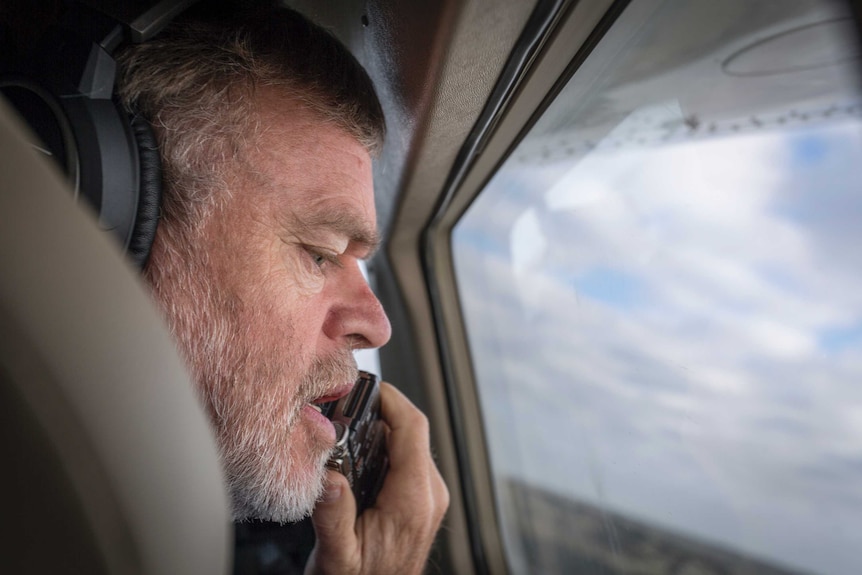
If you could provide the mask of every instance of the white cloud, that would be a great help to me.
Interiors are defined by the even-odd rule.
[[[454,238],[488,237],[498,244],[491,250],[480,243],[460,243],[455,255],[468,329],[489,423],[494,462],[505,472],[521,473],[581,499],[595,499],[598,480],[612,508],[745,548],[756,540],[775,553],[804,562],[802,538],[850,524],[862,510],[862,464],[852,465],[862,453],[862,341],[840,352],[822,348],[822,331],[862,321],[862,264],[858,256],[834,256],[836,241],[827,221],[788,217],[781,209],[791,197],[807,199],[794,188],[792,158],[780,141],[759,136],[589,157],[563,179],[544,178],[533,171],[514,175],[503,172],[495,185],[507,191],[492,201],[477,202],[476,217],[459,226]],[[629,282],[630,302],[595,299],[578,282],[610,270],[616,282]],[[817,553],[847,554],[848,545],[862,545],[857,532],[843,531]],[[527,240],[513,273],[510,240]],[[823,183],[846,179],[828,164]],[[846,197],[823,193],[820,202],[840,201],[846,213]],[[853,169],[862,156],[857,127],[854,152]],[[505,233],[523,213],[518,238]],[[842,128],[823,137],[848,143]],[[856,194],[852,205],[862,213],[862,198]],[[492,207],[501,217],[481,212]],[[838,236],[856,247],[852,237]]]

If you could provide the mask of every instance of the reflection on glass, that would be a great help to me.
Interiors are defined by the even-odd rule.
[[[458,224],[453,235],[457,275],[486,425],[510,565],[516,573],[857,573],[862,542],[862,198],[862,103],[856,86],[859,63],[852,23],[837,2],[645,1],[633,2]]]

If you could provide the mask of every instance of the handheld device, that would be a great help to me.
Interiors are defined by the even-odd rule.
[[[336,445],[328,463],[329,467],[338,471],[347,477],[357,502],[357,516],[373,504],[382,485],[388,468],[389,461],[386,449],[386,425],[380,418],[380,402],[378,376],[361,370],[359,377],[351,393],[340,399],[322,406],[321,411],[332,421],[336,431]]]

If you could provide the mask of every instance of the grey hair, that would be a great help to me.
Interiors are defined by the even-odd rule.
[[[332,123],[349,133],[373,155],[380,151],[385,133],[384,115],[370,78],[348,50],[330,34],[290,9],[272,5],[218,12],[210,2],[201,2],[209,12],[188,15],[177,21],[155,39],[128,47],[118,55],[118,92],[120,100],[131,113],[141,114],[153,125],[162,158],[165,191],[162,207],[162,221],[190,228],[203,220],[215,200],[214,191],[226,189],[226,171],[260,130],[254,92],[260,86],[274,86],[318,115],[323,122]]]

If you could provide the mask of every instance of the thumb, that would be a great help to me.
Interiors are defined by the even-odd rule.
[[[319,568],[325,565],[337,568],[332,572],[340,572],[336,566],[350,565],[354,551],[357,547],[355,530],[356,512],[356,504],[347,479],[340,473],[328,469],[326,489],[322,498],[317,504],[311,517],[316,537],[316,543],[313,552],[313,561]]]

